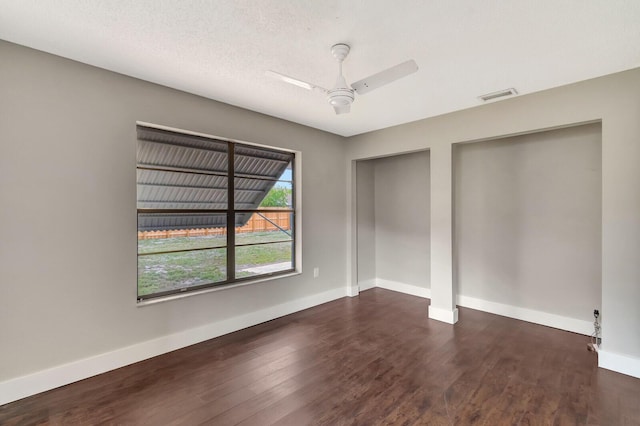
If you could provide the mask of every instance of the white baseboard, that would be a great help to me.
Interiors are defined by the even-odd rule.
[[[458,295],[457,300],[457,305],[503,316],[573,332],[586,335],[590,335],[593,331],[593,326],[592,322],[558,315],[530,309],[521,307],[493,302],[467,296]]]
[[[370,280],[366,280],[360,281],[358,282],[359,290],[359,291],[363,291],[376,287],[376,279],[368,279]]]
[[[593,330],[592,322],[558,315],[516,306],[493,302],[467,296],[459,295],[457,299],[457,305],[520,320],[586,335],[590,335]],[[598,366],[610,370],[635,377],[640,379],[640,359],[610,352],[600,349],[598,353]],[[381,279],[359,282],[360,292],[370,288],[377,287],[425,298],[431,298],[430,289],[393,281]],[[429,318],[452,324],[458,321],[458,310],[450,311],[434,307],[430,305],[428,309]]]
[[[347,286],[346,289],[346,295],[349,297],[353,297],[358,296],[360,291],[358,285],[354,285],[356,286]]]
[[[431,290],[428,288],[421,287],[414,285],[393,281],[378,278],[375,281],[376,286],[382,288],[403,293],[425,298],[431,298]]]
[[[428,307],[428,318],[451,324],[455,324],[458,320],[458,311],[457,307],[452,310],[439,308],[432,305]]]
[[[467,296],[457,295],[457,305],[503,316],[586,335],[590,335],[593,331],[593,326],[592,322],[520,307],[493,302]],[[408,284],[378,278],[375,281],[377,287],[383,288],[425,298],[431,298],[431,289]],[[455,313],[456,317],[454,322],[454,311],[443,310],[429,306],[429,318],[451,323],[457,322],[457,309]]]
[[[626,355],[619,354],[600,349],[598,352],[598,367],[610,370],[637,378],[640,378],[640,358],[637,358]]]
[[[591,335],[593,328],[592,322],[520,307],[493,302],[467,296],[457,295],[457,305],[520,320],[586,335]],[[634,377],[640,378],[640,358],[615,353],[600,349],[598,353],[598,367],[603,368]],[[425,298],[431,298],[430,289],[383,279],[376,279],[376,286],[387,289]],[[428,309],[429,318],[452,324],[458,321],[458,310],[451,311],[438,308],[430,305]]]
[[[0,383],[0,405],[14,401],[84,379],[118,368],[229,333],[252,326],[337,299],[345,297],[345,288],[343,287],[267,308],[221,321],[143,342],[134,345],[37,372],[5,381]]]

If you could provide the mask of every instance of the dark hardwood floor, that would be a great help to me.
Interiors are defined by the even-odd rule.
[[[640,380],[597,368],[596,354],[586,351],[588,337],[463,308],[456,327],[427,319],[427,300],[386,290],[372,288],[356,298],[345,298],[28,398],[0,407],[0,424],[13,424],[232,425],[384,424],[393,425],[460,425],[475,424],[498,425],[640,425]]]

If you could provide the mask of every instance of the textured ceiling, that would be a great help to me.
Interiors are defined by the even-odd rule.
[[[640,0],[619,0],[430,0],[357,0],[239,0],[235,1],[85,0],[0,0],[0,38],[75,60],[345,136],[357,134],[479,105],[478,95],[512,87],[525,94],[640,66]],[[323,95],[285,84],[264,74],[271,69],[329,88],[335,81],[337,66],[329,51],[332,44],[345,41],[353,48],[343,67],[346,79],[350,83],[413,57],[420,67],[417,73],[356,99],[349,114],[336,116]]]

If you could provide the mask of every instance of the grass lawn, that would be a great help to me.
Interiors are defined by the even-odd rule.
[[[152,254],[138,257],[138,295],[141,296],[159,292],[224,281],[227,279],[226,268],[226,236],[200,236],[142,240],[138,241],[138,254],[156,253],[167,251],[211,248],[206,250]],[[272,243],[254,246],[236,247],[236,278],[260,274],[246,270],[250,268],[292,261],[292,244],[288,235],[279,231],[236,234],[236,244]]]

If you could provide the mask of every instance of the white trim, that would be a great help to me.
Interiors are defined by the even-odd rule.
[[[294,197],[295,203],[294,226],[295,234],[294,251],[296,272],[303,273],[303,258],[302,254],[303,242],[303,234],[302,219],[303,215],[302,190],[302,151],[293,151],[295,155],[293,168],[294,190],[295,192]]]
[[[359,290],[357,285],[355,286],[347,286],[346,289],[346,293],[348,297],[354,297],[359,295]]]
[[[368,279],[370,280],[359,281],[358,283],[359,291],[361,292],[376,287],[377,283],[376,284],[376,279]]]
[[[424,298],[431,298],[431,290],[428,288],[418,286],[384,279],[377,278],[375,281],[377,287],[412,295]]]
[[[103,373],[118,368],[156,356],[264,322],[325,303],[345,296],[345,289],[342,287],[314,295],[305,297],[250,313],[143,342],[91,357],[79,360],[5,381],[0,383],[0,405],[4,404]]]
[[[458,320],[458,309],[456,308],[452,310],[444,309],[436,307],[429,305],[428,310],[428,318],[451,324],[455,324]]]
[[[591,335],[593,328],[592,322],[511,305],[502,304],[462,295],[457,295],[457,305],[503,316],[586,335]],[[425,298],[431,298],[431,290],[423,287],[377,278],[375,282],[377,287]],[[449,323],[457,322],[458,311],[445,310],[429,306],[429,318],[435,319]],[[361,283],[360,292],[365,289]]]
[[[637,358],[626,355],[615,353],[600,349],[598,352],[598,365],[599,367],[634,377],[640,379],[640,358]]]
[[[287,152],[294,154],[293,174],[295,204],[294,209],[294,223],[295,235],[294,245],[295,269],[289,273],[278,275],[269,275],[245,281],[235,282],[225,285],[215,286],[196,291],[180,293],[154,298],[139,300],[136,301],[138,307],[142,307],[197,295],[260,283],[266,281],[294,276],[303,273],[302,236],[302,151],[250,142],[234,139],[157,124],[140,121],[136,121],[136,126],[144,127],[203,137],[210,139],[223,141]]]
[[[137,120],[136,123],[137,126],[145,127],[190,135],[227,142],[238,143],[259,147],[275,149],[292,153],[297,153],[302,152],[293,149],[276,147],[269,145],[225,137],[179,128],[163,125],[141,121]]]
[[[593,331],[593,326],[592,322],[549,313],[516,306],[498,303],[462,295],[457,295],[457,305],[503,316],[573,332],[586,335],[590,335]]]
[[[227,285],[216,286],[200,290],[180,293],[155,298],[147,299],[136,302],[136,307],[142,307],[170,301],[207,293],[227,290],[240,287],[261,283],[267,281],[275,280],[294,276],[301,275],[301,271],[295,271],[288,273],[279,275],[265,276],[254,280],[237,282]]]
[[[357,262],[358,255],[357,246],[357,201],[356,192],[357,180],[356,161],[347,161],[346,184],[346,254],[345,258],[346,266],[346,275],[345,279],[348,295],[353,298],[359,294],[357,278],[357,271],[358,267]]]

